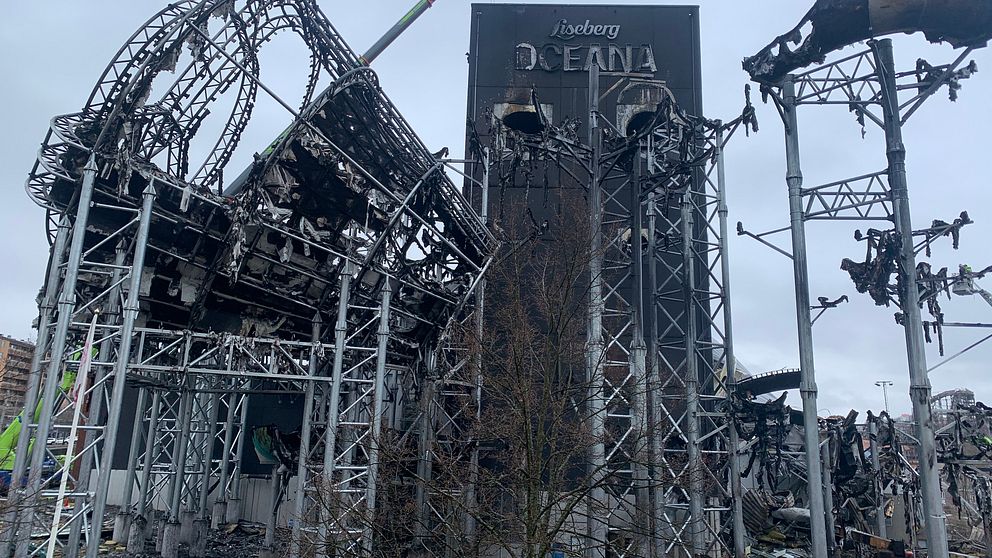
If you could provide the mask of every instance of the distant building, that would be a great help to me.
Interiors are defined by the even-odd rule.
[[[35,346],[31,343],[0,335],[0,427],[5,427],[22,409],[24,402],[29,372]]]

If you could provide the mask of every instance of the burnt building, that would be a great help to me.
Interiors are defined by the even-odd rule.
[[[527,213],[526,219],[538,227],[553,222],[564,206],[584,205],[589,188],[588,165],[576,160],[589,160],[589,69],[595,65],[599,71],[599,108],[605,153],[659,117],[662,103],[670,101],[688,116],[702,115],[699,16],[698,6],[553,5],[549,4],[473,4],[468,84],[469,153],[490,148],[488,220],[499,228]],[[613,231],[604,223],[604,231],[632,239],[630,224],[620,222],[629,216],[631,162],[603,164],[604,220],[616,222]],[[661,251],[670,248],[669,265],[659,264],[660,269],[678,265],[677,231],[665,231],[662,215],[656,237]],[[553,128],[559,141],[554,147],[538,136]],[[466,187],[475,204],[481,204],[481,193],[470,182]],[[645,257],[643,287],[646,296],[658,286],[649,284]],[[642,206],[642,242],[646,245],[647,205]],[[628,301],[633,288],[630,281],[616,287]],[[674,299],[667,303],[672,316],[685,313]],[[629,264],[630,253],[613,255],[617,265]],[[557,233],[552,225],[542,236],[543,242],[553,241]],[[703,239],[706,228],[697,222],[695,234]],[[643,325],[648,329],[654,313],[647,311]],[[677,206],[668,222],[678,223]],[[657,277],[658,284],[669,281],[670,277]],[[677,338],[661,342],[678,345]]]
[[[590,67],[595,64],[602,75],[600,112],[617,126],[620,135],[639,124],[638,116],[653,112],[658,100],[645,91],[647,81],[664,86],[687,114],[698,115],[702,113],[699,38],[699,9],[695,6],[641,6],[522,4],[473,4],[469,60],[468,113],[482,146],[490,143],[491,118],[499,119],[508,127],[525,131],[538,131],[542,119],[553,125],[570,125],[578,138],[586,138],[589,119],[588,92]],[[582,186],[568,179],[543,182],[538,186],[554,191]],[[629,78],[621,87],[611,88],[622,76]],[[551,199],[557,194],[551,193],[539,200]],[[533,211],[544,209],[543,205],[531,207]],[[512,189],[520,184],[504,184]],[[500,197],[490,196],[497,204]]]
[[[699,114],[701,106],[698,6],[553,5],[547,4],[473,4],[470,56],[468,114],[477,120],[487,109],[505,110],[497,107],[503,103],[529,104],[531,87],[537,88],[552,120],[557,123],[568,117],[587,118],[588,68],[595,63],[602,72],[635,74],[644,79],[661,80],[676,96],[681,106],[691,114]],[[600,107],[611,119],[618,92],[613,92]]]
[[[512,246],[537,239],[542,250],[572,253],[566,246],[576,238],[589,242],[587,277],[571,283],[583,293],[573,298],[586,321],[583,370],[584,403],[575,416],[605,448],[606,459],[593,447],[584,461],[586,472],[600,467],[611,480],[604,489],[593,488],[585,505],[605,510],[575,529],[587,538],[560,536],[558,542],[572,549],[587,548],[588,540],[605,541],[606,555],[645,556],[649,538],[663,546],[675,541],[682,524],[694,522],[693,556],[725,543],[703,533],[700,522],[725,523],[729,515],[702,483],[679,477],[680,462],[699,469],[710,466],[713,479],[723,476],[726,461],[704,462],[698,448],[714,456],[729,447],[717,426],[721,348],[710,307],[720,307],[719,279],[705,273],[718,260],[706,250],[722,241],[710,235],[714,194],[704,178],[706,166],[716,159],[712,131],[720,127],[702,118],[699,13],[695,6],[665,6],[473,4],[469,58],[467,154],[489,163],[484,192],[481,171],[465,184],[469,198],[485,212],[488,223]],[[576,223],[589,223],[588,240],[569,231]],[[488,290],[487,313],[500,301]],[[638,452],[648,444],[653,449],[647,461]],[[671,493],[660,487],[675,478]],[[654,518],[646,518],[649,504],[654,506]],[[532,314],[540,330],[539,309]]]

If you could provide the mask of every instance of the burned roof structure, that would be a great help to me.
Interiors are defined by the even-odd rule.
[[[493,238],[443,170],[444,164],[422,143],[380,87],[376,75],[348,46],[312,0],[185,0],[168,5],[139,28],[118,51],[79,112],[54,118],[26,186],[29,196],[47,210],[52,249],[39,320],[39,340],[27,407],[41,406],[38,432],[47,432],[56,414],[70,417],[81,408],[85,442],[55,475],[69,478],[69,487],[97,486],[95,492],[74,492],[75,510],[67,513],[41,472],[47,449],[21,436],[14,473],[31,475],[19,497],[25,505],[6,510],[7,539],[0,554],[23,556],[46,547],[28,545],[31,534],[43,529],[50,553],[56,547],[77,548],[82,540],[94,556],[100,540],[101,517],[104,513],[119,422],[134,422],[125,505],[139,516],[150,514],[154,502],[165,503],[166,554],[174,552],[181,508],[205,513],[214,447],[222,448],[220,502],[229,498],[244,434],[245,394],[259,390],[303,394],[298,496],[293,512],[300,519],[293,534],[296,553],[319,544],[360,548],[370,544],[368,532],[356,527],[357,515],[374,507],[383,400],[399,396],[386,390],[386,375],[414,393],[432,371],[449,325],[472,306],[472,293],[496,246]],[[260,81],[259,49],[278,33],[296,34],[310,52],[311,66],[298,112]],[[245,169],[228,168],[260,95],[272,95],[292,116],[289,127]],[[197,160],[191,146],[211,112],[228,110],[210,149]],[[79,369],[84,396],[68,399],[59,383],[62,371]],[[139,392],[135,417],[121,415],[127,384]],[[38,499],[55,506],[56,517],[34,513]],[[227,109],[218,100],[226,94],[235,100]],[[331,491],[337,505],[320,507]]]
[[[984,46],[992,36],[992,3],[969,0],[902,0],[894,1],[872,0],[817,0],[800,22],[790,31],[781,35],[755,55],[745,58],[743,66],[755,81],[774,84],[790,72],[824,61],[827,55],[846,46],[873,38],[899,33],[913,34],[921,31],[930,42],[946,42],[956,48]]]
[[[480,554],[473,536],[480,458],[472,420],[480,420],[483,361],[455,339],[456,324],[478,333],[484,328],[477,294],[500,243],[446,173],[447,149],[427,149],[380,87],[368,63],[374,55],[356,56],[312,0],[179,0],[158,11],[119,48],[79,112],[54,117],[27,183],[27,194],[46,211],[51,244],[47,275],[40,295],[38,333],[6,507],[0,509],[0,557],[100,555],[109,494],[121,494],[113,538],[142,553],[156,520],[161,554],[203,556],[206,527],[237,520],[246,438],[272,468],[270,490],[274,502],[287,499],[291,556],[451,555]],[[992,541],[992,410],[961,393],[938,395],[937,433],[923,344],[943,319],[934,297],[948,291],[992,299],[973,283],[987,272],[962,267],[957,276],[915,264],[918,253],[971,221],[935,222],[926,230],[911,228],[901,128],[922,104],[946,85],[952,98],[977,68],[963,59],[992,36],[992,8],[987,0],[818,0],[797,28],[779,37],[744,64],[784,120],[792,229],[792,253],[775,249],[793,259],[801,366],[737,383],[729,296],[728,200],[723,155],[728,140],[740,128],[758,131],[748,89],[743,114],[725,124],[677,101],[688,92],[698,99],[696,59],[683,66],[692,82],[680,93],[669,75],[662,81],[652,45],[517,43],[497,65],[515,62],[517,72],[574,72],[558,103],[523,73],[470,119],[469,157],[479,157],[462,175],[501,214],[504,190],[515,187],[525,204],[548,203],[549,176],[569,184],[590,227],[584,340],[586,386],[571,405],[589,420],[589,471],[575,501],[584,524],[569,543],[595,555],[823,557],[852,544],[859,555],[919,551],[945,558],[949,549],[992,548],[955,536],[947,543],[941,473],[964,520]],[[887,414],[818,419],[810,310],[836,309],[846,296],[810,305],[805,222],[830,219],[887,222],[854,238],[867,241],[865,261],[844,260],[844,269],[880,305],[896,304],[906,332],[914,437],[899,431]],[[847,105],[860,123],[885,129],[889,167],[857,177],[805,188],[799,158],[797,107]],[[298,36],[311,56],[301,99],[280,99],[262,80],[260,51],[277,33]],[[291,117],[286,128],[248,166],[230,169],[261,95],[272,97]],[[873,37],[904,31],[965,50],[953,63],[896,72],[890,40]],[[250,427],[248,397],[293,395],[300,428]],[[619,37],[620,25],[553,21],[551,39]],[[784,405],[784,398],[762,404],[753,395],[801,387],[803,416]],[[905,500],[906,541],[885,538],[897,495]],[[845,45],[868,39],[868,50],[795,74]],[[554,232],[548,220],[525,213],[532,226],[511,251]],[[72,425],[64,456],[44,445],[56,421]],[[278,506],[270,513],[264,551],[273,557]],[[396,28],[403,28],[434,0],[421,0]],[[126,453],[123,475],[111,475],[117,453]],[[697,27],[683,27],[695,51]],[[937,326],[921,318],[925,301]]]

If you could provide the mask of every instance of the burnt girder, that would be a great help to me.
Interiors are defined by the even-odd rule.
[[[162,265],[167,277],[181,267],[193,266],[202,283],[213,287],[197,291],[215,302],[195,301],[196,315],[168,316],[175,306],[149,299],[151,309],[161,308],[161,318],[153,311],[148,322],[199,327],[208,308],[224,313],[222,300],[254,300],[258,309],[283,307],[302,319],[310,306],[333,314],[335,279],[346,259],[354,259],[363,278],[371,272],[403,276],[420,297],[450,305],[471,283],[456,276],[479,270],[488,239],[468,208],[454,193],[454,187],[381,93],[373,72],[367,68],[342,70],[350,57],[334,50],[347,49],[334,33],[299,15],[312,13],[303,2],[270,2],[267,10],[247,8],[223,15],[227,22],[210,45],[200,40],[195,57],[158,104],[136,106],[155,77],[174,66],[180,50],[197,36],[189,27],[202,25],[224,9],[220,2],[200,11],[179,15],[168,9],[158,19],[170,15],[187,20],[183,28],[173,29],[171,45],[158,45],[157,62],[101,99],[97,92],[82,112],[55,120],[78,137],[60,158],[61,176],[46,180],[37,166],[29,183],[45,183],[43,204],[64,212],[70,205],[75,184],[88,150],[106,151],[99,138],[121,137],[117,153],[106,152],[101,188],[110,198],[123,194],[136,204],[149,177],[130,178],[136,168],[158,169],[156,155],[168,150],[167,164],[161,170],[176,187],[163,192],[159,202],[162,211],[208,225],[212,234],[202,237],[203,227],[153,226],[151,246],[164,245],[170,261]],[[289,28],[300,34],[317,54],[326,72],[343,76],[306,108],[300,119],[237,180],[223,197],[210,193],[211,182],[228,158],[251,114],[257,90],[257,47],[275,32]],[[209,101],[236,81],[242,82],[235,111],[209,159],[216,168],[201,167],[195,184],[185,183],[189,140],[208,111]],[[211,49],[230,43],[237,45],[231,56],[243,56],[253,76],[248,76]],[[283,328],[305,336],[310,328],[308,315],[305,320],[288,319]],[[355,238],[343,242],[347,227],[360,224],[367,247]],[[408,261],[410,249],[427,252],[421,261]],[[237,294],[229,288],[246,288],[249,294]],[[224,327],[215,320],[208,320],[209,327]],[[226,281],[215,282],[214,274],[228,277]],[[380,253],[363,253],[374,245]],[[54,144],[48,140],[42,153]],[[113,111],[124,117],[109,118]]]
[[[187,440],[191,421],[202,426],[226,404],[228,425],[213,432],[238,430],[236,408],[245,422],[245,393],[281,391],[304,394],[298,497],[294,511],[301,519],[293,533],[295,554],[314,544],[371,549],[371,533],[361,528],[361,506],[374,507],[379,436],[382,426],[382,404],[409,405],[433,369],[451,323],[472,309],[474,291],[496,248],[496,241],[443,170],[443,164],[423,145],[383,92],[374,73],[358,59],[311,0],[206,0],[172,3],[147,22],[117,53],[80,112],[54,118],[26,187],[32,199],[48,210],[53,244],[51,269],[45,291],[29,406],[41,403],[40,431],[47,430],[65,403],[57,386],[59,373],[82,347],[89,321],[97,328],[102,358],[94,364],[94,378],[114,387],[69,403],[120,412],[125,380],[142,390],[141,406],[152,400],[149,419],[139,409],[134,428],[149,424],[147,446],[133,449],[129,467],[144,451],[140,501],[133,513],[144,515],[150,501],[166,502],[165,535],[168,541],[181,506],[204,517],[209,468],[189,464],[209,462],[214,446],[205,429]],[[300,111],[276,97],[293,117],[290,126],[245,169],[225,173],[261,91],[275,96],[260,79],[259,49],[273,36],[286,30],[298,35],[311,52]],[[93,463],[108,463],[116,442],[117,420],[112,412],[106,424],[93,426],[76,464],[66,463],[63,473],[85,486]],[[71,547],[88,535],[90,556],[95,553],[100,530],[82,532],[86,513],[103,514],[110,471],[99,470],[99,491],[75,496],[78,514],[62,516]],[[0,546],[0,556],[26,555],[28,535],[48,526],[30,510],[5,515],[12,544]],[[221,95],[235,100],[217,136],[202,154],[190,150]],[[44,452],[18,449],[17,474],[42,468],[33,464]],[[341,509],[320,508],[321,477],[341,501]],[[31,478],[24,509],[33,509],[41,479]],[[231,436],[226,436],[224,458],[240,459]],[[176,430],[159,432],[153,427],[160,413]],[[403,393],[387,393],[386,376],[395,377]],[[155,479],[153,471],[170,471],[168,480]],[[316,94],[322,75],[331,86]]]
[[[789,73],[804,67],[823,62],[828,54],[851,44],[891,34],[923,32],[930,42],[946,42],[956,48],[983,46],[992,36],[992,4],[967,0],[900,0],[894,1],[872,0],[818,0],[795,28],[779,36],[755,55],[744,59],[743,67],[756,82],[775,84]]]

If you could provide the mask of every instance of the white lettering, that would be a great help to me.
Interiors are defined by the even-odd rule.
[[[642,74],[656,74],[658,70],[652,46],[645,43],[639,47],[611,43],[605,46],[595,43],[588,45],[561,45],[550,43],[537,47],[528,43],[521,43],[516,46],[515,57],[515,69],[519,71],[532,71],[538,69],[548,72],[564,71],[569,72],[588,71],[594,63],[603,71]]]
[[[626,73],[632,72],[633,66],[633,49],[631,45],[626,45],[622,50],[619,45],[609,44],[608,71],[622,71]],[[620,62],[619,66],[615,64],[618,60]]]
[[[597,44],[590,45],[590,49],[583,70],[588,71],[594,62],[597,65],[601,71],[607,71],[607,63],[604,57],[601,46]]]
[[[657,67],[651,46],[646,44],[641,47],[635,70],[636,72],[657,73]]]
[[[527,43],[519,43],[516,48],[516,69],[528,71],[534,69],[538,62],[537,50],[534,46]]]
[[[539,59],[540,65],[543,71],[552,72],[562,68],[562,64],[560,60],[563,51],[561,47],[555,44],[548,44],[543,47]],[[550,56],[552,52],[556,58],[553,62]]]
[[[581,62],[581,55],[578,54],[582,47],[574,46],[564,46],[564,62],[563,71],[578,71],[583,68],[579,65]]]
[[[595,36],[604,37],[610,40],[615,40],[618,36],[622,26],[615,24],[606,25],[602,24],[591,24],[588,19],[582,24],[574,25],[570,25],[566,19],[562,19],[556,22],[549,37],[567,40],[580,36],[587,36],[591,37]]]

